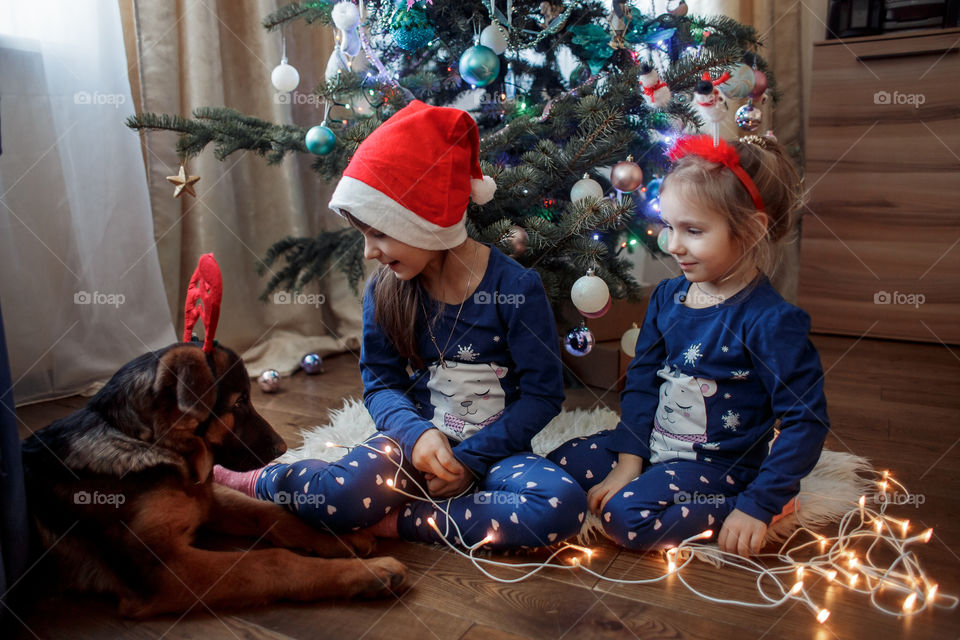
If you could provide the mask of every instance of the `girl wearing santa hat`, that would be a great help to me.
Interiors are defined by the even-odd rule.
[[[331,199],[330,206],[363,233],[366,258],[380,262],[365,288],[363,303],[363,340],[360,358],[365,403],[379,432],[335,463],[312,460],[272,465],[243,475],[216,469],[216,479],[259,498],[285,504],[309,523],[343,533],[369,527],[377,535],[429,542],[449,541],[469,546],[486,539],[488,548],[540,547],[576,534],[586,514],[586,496],[572,478],[557,465],[531,453],[530,440],[559,412],[564,398],[558,340],[554,319],[540,277],[494,248],[466,237],[465,216],[470,199],[482,205],[493,197],[495,182],[481,173],[478,157],[479,138],[476,124],[467,112],[412,102],[374,131],[357,149]]]

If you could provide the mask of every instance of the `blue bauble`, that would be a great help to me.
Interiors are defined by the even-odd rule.
[[[566,351],[572,355],[580,357],[589,354],[593,347],[595,342],[594,336],[589,329],[581,325],[581,326],[571,329],[566,336],[564,343]]]
[[[309,129],[305,137],[305,145],[310,152],[317,155],[324,155],[332,151],[335,145],[336,141],[335,135],[331,129],[323,125],[318,125]]]
[[[304,355],[300,364],[302,368],[307,374],[312,375],[324,372],[323,361],[321,355],[314,353],[309,353]]]
[[[483,45],[475,45],[466,50],[462,55],[459,61],[459,72],[462,78],[471,84],[480,87],[486,86],[492,82],[498,77],[500,69],[500,59],[493,50]]]

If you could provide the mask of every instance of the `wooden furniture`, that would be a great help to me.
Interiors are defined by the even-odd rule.
[[[814,45],[812,90],[805,179],[810,199],[803,217],[798,304],[810,313],[815,332],[960,344],[960,84],[960,29],[931,30],[821,42]]]

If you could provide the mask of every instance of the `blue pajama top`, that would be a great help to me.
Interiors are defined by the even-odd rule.
[[[737,508],[767,524],[799,490],[799,481],[813,469],[820,454],[829,426],[823,387],[823,373],[819,357],[808,337],[810,322],[808,314],[784,300],[762,274],[743,290],[720,305],[699,309],[686,308],[682,302],[690,284],[683,276],[662,281],[653,292],[621,398],[621,417],[610,449],[644,457],[653,462],[690,459],[756,469],[759,475],[737,499]],[[781,421],[775,442],[770,446],[777,418]]]
[[[466,300],[456,321],[459,305],[445,305],[437,319],[437,304],[421,289],[438,347],[444,350],[445,367],[440,365],[440,354],[429,335],[423,308],[411,322],[411,330],[417,331],[419,352],[426,366],[411,373],[412,364],[400,355],[381,327],[375,323],[371,281],[366,288],[363,305],[363,333],[360,366],[364,389],[364,401],[378,429],[398,441],[408,459],[417,440],[427,429],[436,427],[454,441],[453,451],[457,459],[480,477],[499,460],[514,453],[530,450],[530,441],[560,410],[564,398],[559,343],[552,311],[539,276],[491,246],[488,266],[474,294]]]

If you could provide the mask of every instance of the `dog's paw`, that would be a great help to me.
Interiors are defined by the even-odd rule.
[[[407,567],[392,557],[379,557],[362,561],[363,567],[358,585],[356,597],[363,598],[373,598],[384,597],[404,591],[407,574]]]
[[[374,535],[363,531],[359,531],[347,535],[341,536],[341,540],[346,544],[350,546],[353,552],[357,555],[363,557],[370,555],[376,547],[376,539]]]

